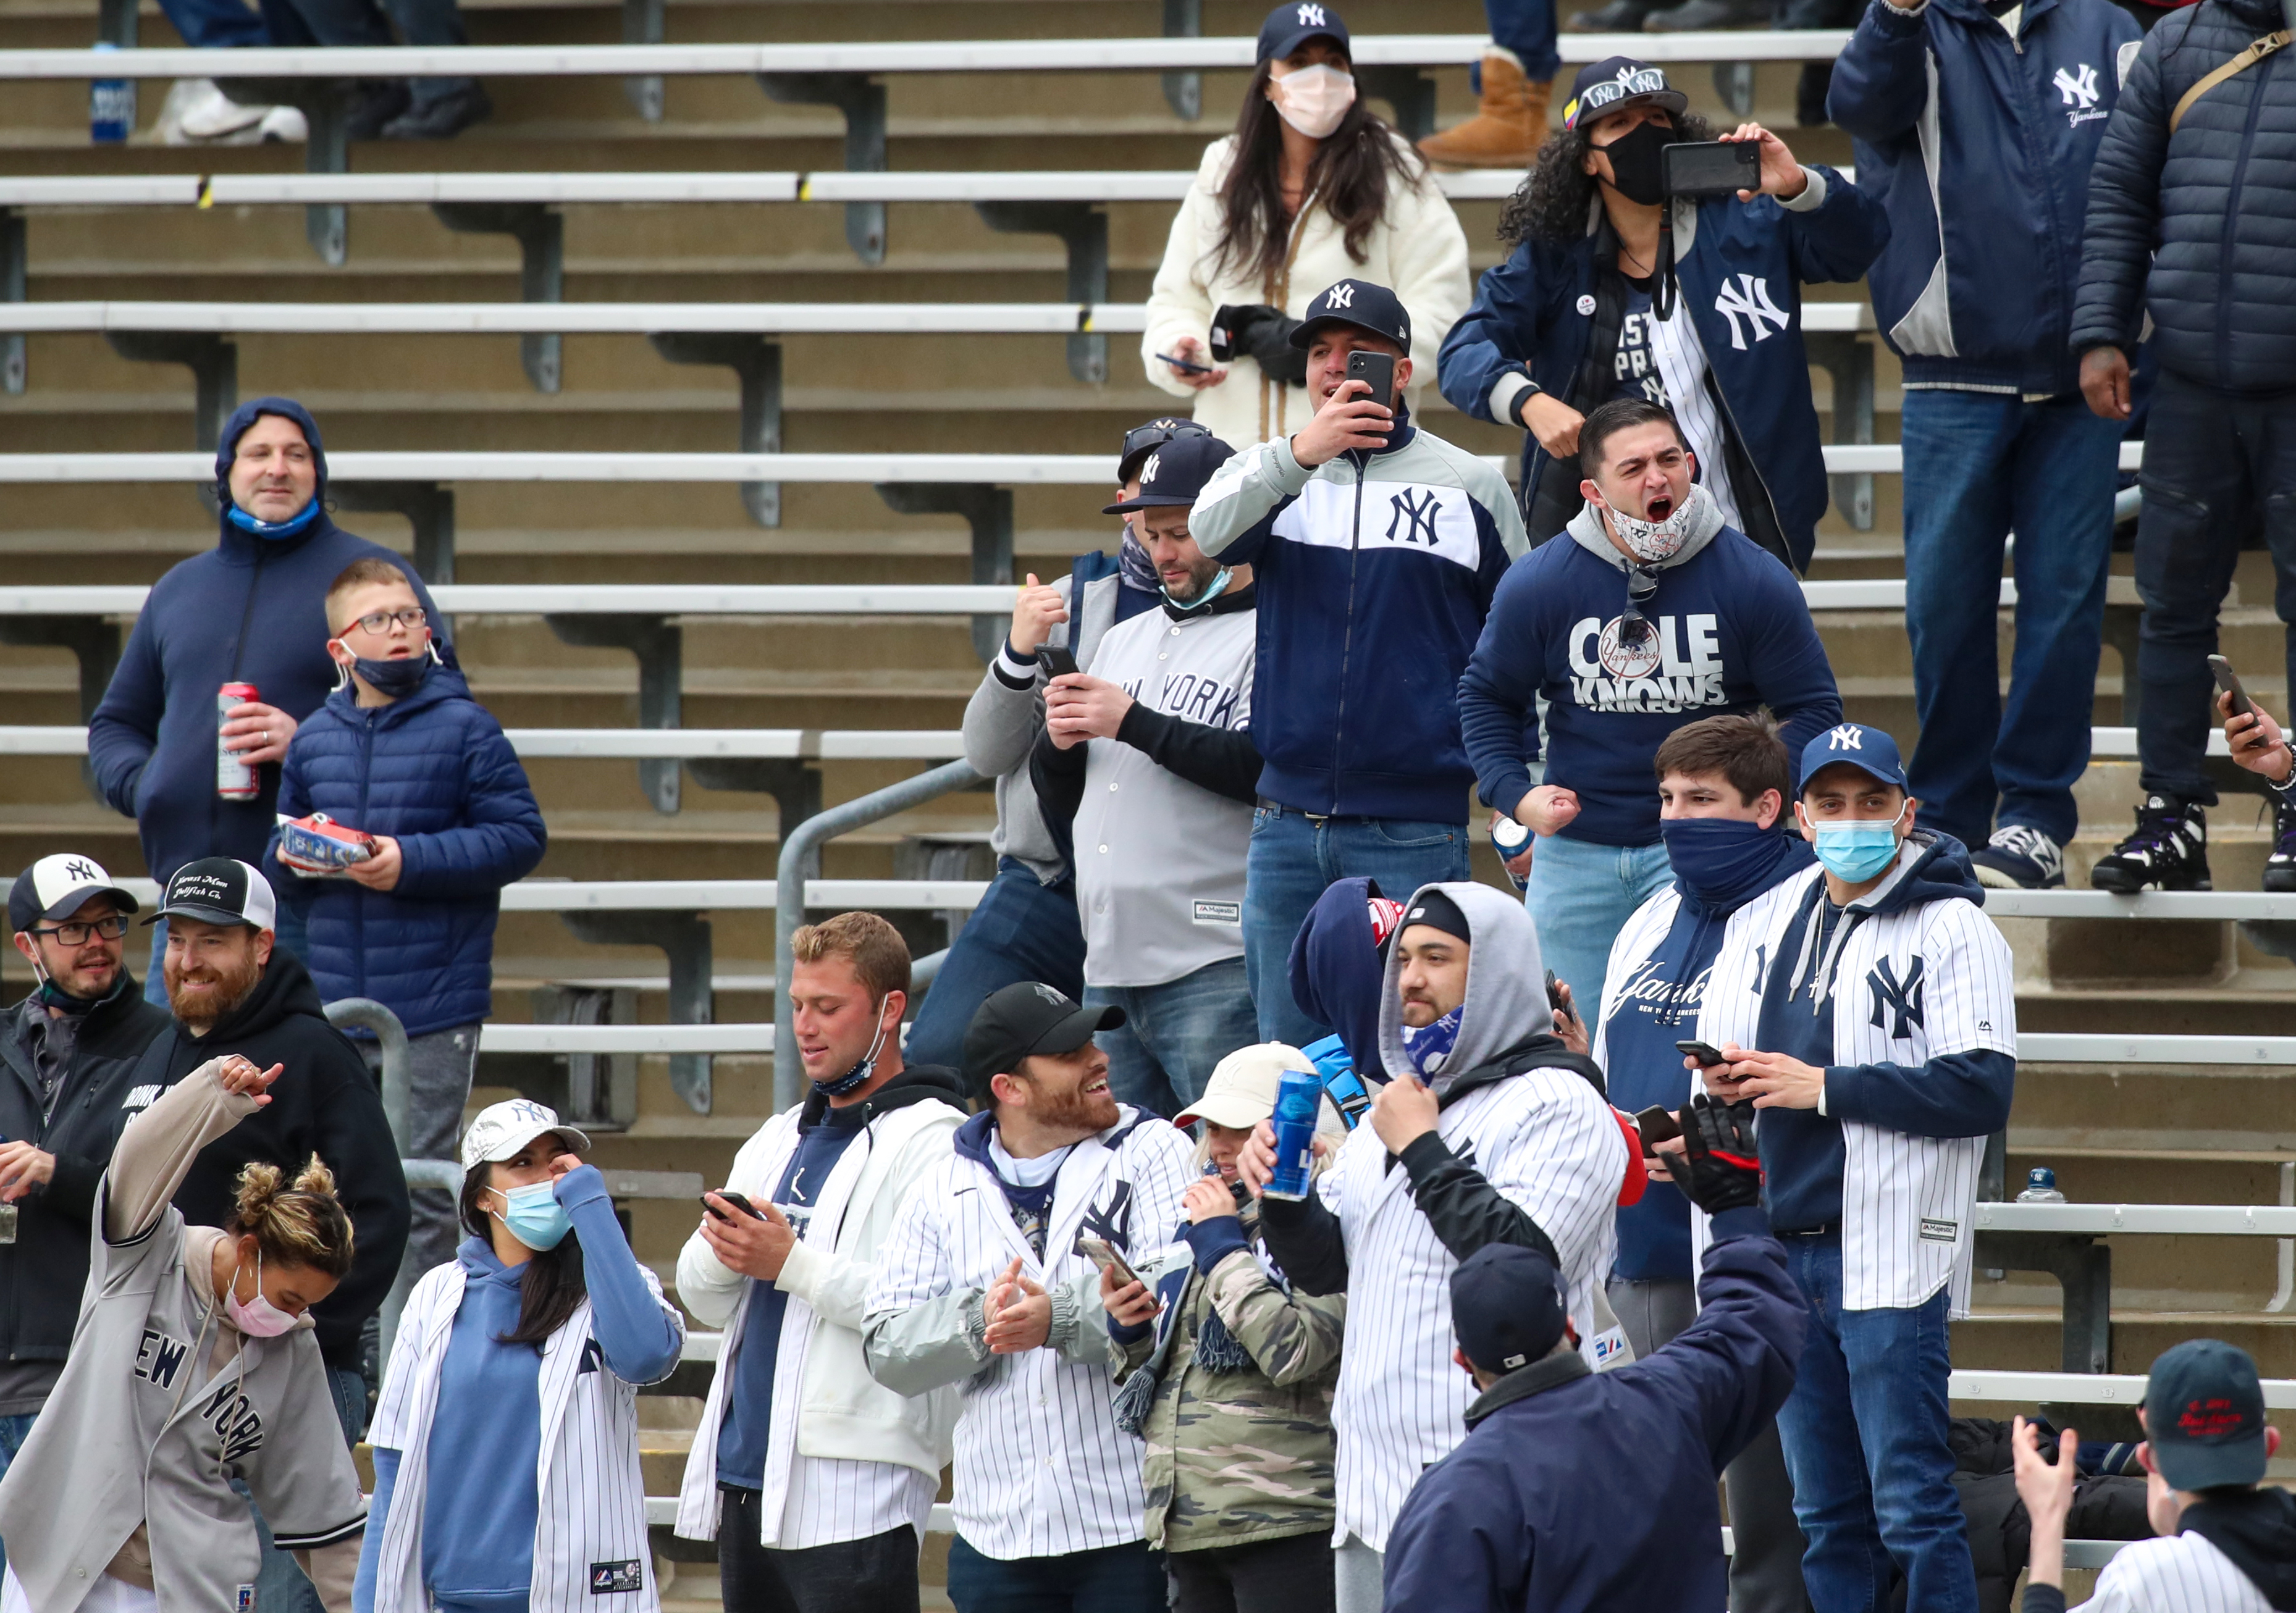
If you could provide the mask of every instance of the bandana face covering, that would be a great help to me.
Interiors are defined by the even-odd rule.
[[[315,520],[320,512],[320,503],[316,495],[299,512],[285,521],[275,523],[263,521],[233,504],[225,511],[228,520],[235,526],[259,538],[273,540],[283,539],[299,534]]]
[[[1406,1049],[1417,1072],[1423,1077],[1431,1077],[1439,1073],[1455,1045],[1462,1025],[1464,1003],[1423,1028],[1401,1029]]]
[[[1283,121],[1307,136],[1320,140],[1334,133],[1356,98],[1356,81],[1350,74],[1319,63],[1270,80],[1270,96]]]
[[[1652,564],[1669,560],[1680,552],[1693,528],[1703,495],[1703,489],[1693,482],[1689,496],[1664,520],[1654,522],[1640,520],[1605,504],[1603,508],[1620,540],[1639,561]]]
[[[1119,567],[1123,583],[1147,594],[1160,594],[1161,589],[1160,577],[1142,541],[1133,529],[1128,517],[1119,555]]]

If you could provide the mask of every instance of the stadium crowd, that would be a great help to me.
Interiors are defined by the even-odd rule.
[[[318,422],[282,397],[240,408],[217,451],[220,541],[157,585],[90,729],[91,768],[164,887],[154,913],[88,856],[59,847],[14,880],[8,926],[37,984],[1,1021],[0,1613],[658,1608],[635,1396],[677,1370],[690,1316],[719,1338],[673,1528],[715,1547],[733,1613],[915,1609],[922,1537],[949,1475],[948,1597],[961,1611],[1493,1609],[1969,1613],[2059,1608],[2068,1520],[2131,1540],[2097,1580],[2096,1609],[2296,1608],[2296,1497],[2262,1482],[2278,1439],[2246,1354],[2194,1339],[2153,1363],[2138,1445],[1949,1416],[1949,1319],[1967,1313],[1984,1141],[2006,1125],[2017,1072],[2014,971],[1984,893],[2065,882],[2127,422],[2150,409],[2137,547],[2144,806],[2093,880],[2106,890],[2206,888],[2208,650],[2244,529],[2262,525],[2296,621],[2284,299],[2296,94],[2247,41],[2272,21],[2255,0],[2205,0],[2147,33],[2105,0],[1871,0],[1820,95],[1858,144],[1857,182],[1742,124],[1727,180],[1685,180],[1712,135],[1660,67],[1620,57],[1585,69],[1505,216],[1506,260],[1470,286],[1464,239],[1416,153],[1357,101],[1345,23],[1324,4],[1276,7],[1235,135],[1210,149],[1157,280],[1143,364],[1197,409],[1128,432],[1114,468],[1117,550],[1025,585],[964,718],[967,758],[996,784],[997,875],[919,1005],[900,932],[857,912],[800,929],[780,1016],[810,1087],[742,1145],[664,1284],[633,1252],[585,1133],[530,1098],[491,1104],[466,1123],[501,888],[537,866],[547,838],[531,789],[411,567],[332,524]],[[1908,594],[1920,742],[1849,719],[1799,585],[1827,494],[1798,320],[1802,283],[1866,278],[1905,373]],[[409,1191],[373,1075],[380,1052],[327,1023],[326,1003],[379,1000],[409,1033],[411,1158],[454,1161],[460,1188]],[[2276,803],[2267,890],[2296,888],[2296,758],[2271,715],[2229,693],[2216,702],[2233,757]],[[1485,116],[1544,113],[1553,18],[1484,62]],[[1519,489],[1414,413],[1430,379],[1461,412],[1524,430]],[[1993,582],[2013,528],[2018,652],[1999,700]],[[1468,878],[1473,790],[1521,897]],[[395,1283],[405,1290],[387,1360],[374,1325]]]

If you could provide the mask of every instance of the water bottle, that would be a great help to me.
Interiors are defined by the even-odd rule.
[[[1324,1078],[1314,1071],[1285,1070],[1280,1082],[1272,1122],[1276,1160],[1275,1173],[1262,1191],[1265,1198],[1295,1201],[1304,1200],[1309,1191],[1313,1161],[1312,1145],[1324,1095]]]
[[[2029,1173],[2028,1185],[2017,1195],[2016,1203],[2066,1203],[2066,1196],[2057,1189],[2054,1170],[2046,1167],[2034,1167]]]
[[[90,138],[94,143],[124,143],[129,139],[136,124],[137,111],[135,82],[127,78],[100,78],[90,82]],[[118,49],[114,43],[102,40],[93,47],[99,52]]]

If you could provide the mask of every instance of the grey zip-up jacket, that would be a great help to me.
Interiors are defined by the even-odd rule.
[[[250,1605],[262,1553],[247,1502],[229,1484],[235,1476],[249,1486],[282,1549],[300,1552],[357,1542],[366,1511],[308,1317],[278,1338],[242,1337],[228,1361],[214,1363],[209,1347],[223,1327],[208,1261],[217,1233],[187,1225],[168,1200],[201,1150],[257,1110],[252,1099],[224,1093],[213,1061],[185,1078],[128,1125],[99,1193],[89,1276],[70,1363],[0,1486],[0,1527],[12,1568],[39,1613],[73,1613],[141,1527],[147,1531],[152,1579],[160,1613],[211,1613]]]

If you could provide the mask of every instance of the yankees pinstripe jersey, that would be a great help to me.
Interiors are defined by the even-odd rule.
[[[1074,1553],[1144,1539],[1143,1443],[1114,1423],[1104,1312],[1096,1296],[1097,1270],[1076,1248],[1079,1235],[1099,1236],[1143,1262],[1180,1217],[1179,1198],[1198,1173],[1188,1136],[1160,1118],[1119,1105],[1119,1124],[1074,1146],[1058,1171],[1044,1260],[1033,1256],[981,1151],[991,1118],[978,1115],[959,1132],[958,1154],[930,1168],[915,1182],[882,1248],[864,1324],[871,1371],[885,1387],[913,1395],[946,1382],[963,1382],[963,1408],[955,1429],[953,1509],[959,1535],[983,1555],[1002,1560]],[[1014,1260],[1052,1295],[1054,1316],[1046,1347],[995,1356],[980,1343],[980,1296]]]
[[[2014,1060],[2016,1036],[2013,962],[2007,944],[1973,900],[1944,892],[1966,876],[1965,853],[1950,839],[1916,831],[1882,884],[1845,908],[1826,947],[1816,947],[1823,873],[1816,867],[1759,897],[1733,916],[1697,1020],[1700,1039],[1759,1049],[1765,989],[1811,979],[1832,1003],[1833,1062],[1828,1065],[1828,1113],[1844,1093],[1891,1083],[1931,1106],[1927,1124],[1943,1132],[1965,1124],[1972,1134],[1926,1135],[1841,1112],[1843,1306],[1854,1310],[1915,1307],[1950,1281],[1952,1314],[1966,1314],[1973,1241],[1972,1208],[1985,1134],[2000,1122],[1989,1117],[1957,1122],[1948,1110],[1969,1099],[1938,1082],[1923,1090],[1931,1061],[1979,1052]],[[1798,989],[1784,1013],[1812,1013],[1809,994]]]
[[[2194,1533],[2129,1543],[2099,1573],[2092,1596],[2075,1613],[2271,1613],[2272,1604],[2264,1593],[2215,1543]]]

